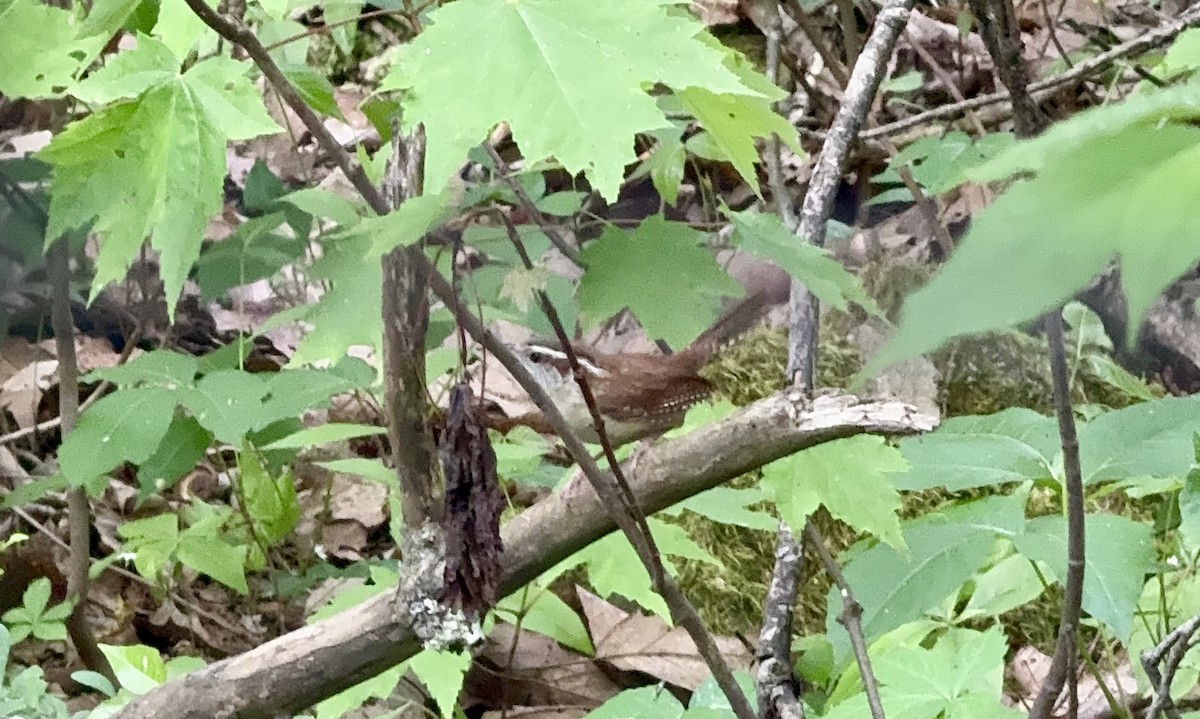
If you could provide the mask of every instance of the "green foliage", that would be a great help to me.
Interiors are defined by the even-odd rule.
[[[1037,317],[1077,292],[1113,259],[1119,257],[1131,328],[1139,326],[1148,307],[1168,283],[1197,261],[1197,250],[1177,238],[1193,231],[1190,209],[1198,198],[1194,170],[1200,151],[1200,131],[1180,121],[1194,116],[1200,93],[1199,86],[1189,85],[1136,97],[1119,104],[1095,109],[1058,124],[1038,138],[1018,144],[971,173],[974,179],[995,179],[1023,171],[1036,173],[1033,178],[1019,182],[974,220],[970,232],[941,273],[906,301],[903,319],[890,343],[868,364],[868,374],[894,362],[937,348],[953,336],[1002,328]]]
[[[616,594],[636,602],[645,608],[669,620],[670,612],[665,602],[652,588],[649,574],[626,537],[616,531],[576,554],[568,561],[574,564],[585,563],[589,581],[599,596],[606,597]],[[679,527],[652,517],[647,520],[665,566],[670,571],[675,571],[669,557],[687,558],[706,562],[719,566],[719,562],[693,540]]]
[[[771,108],[769,96],[753,96],[714,92],[703,87],[688,87],[676,94],[684,108],[709,132],[717,146],[746,182],[761,196],[755,165],[761,160],[753,138],[764,138],[777,134],[800,158],[805,156],[794,127]]]
[[[763,468],[762,485],[774,501],[782,519],[793,527],[801,527],[821,505],[831,514],[857,530],[876,536],[899,551],[904,549],[899,520],[900,497],[887,478],[888,473],[904,471],[908,467],[900,453],[879,437],[861,436],[821,444],[777,461]]]
[[[915,490],[938,486],[954,490],[1028,480],[1058,480],[1062,468],[1055,419],[1023,409],[1012,409],[992,415],[952,418],[930,435],[904,440],[899,444],[910,469],[894,478],[899,489]],[[1191,436],[1200,429],[1200,404],[1189,398],[1166,398],[1105,413],[1090,421],[1079,423],[1080,463],[1086,485],[1145,477],[1180,477],[1186,475],[1193,463]]]
[[[741,289],[717,264],[713,256],[699,246],[706,236],[680,223],[671,223],[655,215],[630,232],[608,227],[599,240],[585,248],[582,260],[587,269],[579,289],[580,306],[585,318],[593,324],[628,307],[637,317],[650,336],[665,339],[671,346],[684,347],[709,325],[719,310],[721,296],[741,294]],[[680,303],[678,297],[692,297],[692,302]]]
[[[8,670],[9,652],[12,646],[9,631],[4,625],[0,624],[0,716],[13,717],[21,716],[33,719],[66,719],[69,715],[66,707],[62,700],[47,693],[48,685],[44,679],[41,667],[28,667],[9,675]]]
[[[439,708],[443,718],[447,719],[455,714],[456,700],[461,689],[466,672],[470,666],[472,659],[469,652],[460,653],[425,649],[408,660],[408,665],[425,686]]]
[[[142,695],[171,679],[204,666],[202,660],[185,656],[175,657],[165,662],[156,649],[143,645],[112,646],[101,644],[100,648],[109,662],[121,687],[121,694],[117,698],[127,700],[134,695]]]
[[[405,662],[323,701],[316,705],[315,719],[338,719],[350,711],[361,707],[370,699],[383,699],[392,696],[408,668],[409,663]]]
[[[73,85],[76,74],[105,42],[107,37],[86,39],[72,22],[73,18],[68,11],[32,0],[6,0],[0,3],[0,68],[0,95],[35,98],[60,96]]]
[[[589,719],[732,719],[735,715],[727,698],[710,676],[693,693],[686,709],[674,696],[662,686],[650,686],[628,689],[616,695],[584,716]],[[734,675],[738,684],[752,705],[756,702],[753,681],[749,675],[740,672]]]
[[[151,581],[160,582],[169,576],[177,561],[244,594],[248,592],[245,574],[248,546],[231,543],[221,535],[221,527],[228,517],[229,509],[222,512],[213,511],[207,518],[181,530],[178,516],[167,513],[144,519],[128,521],[118,526],[118,533],[125,541],[125,549],[134,554],[134,564],[140,574]]]
[[[594,650],[589,634],[578,613],[547,588],[533,582],[526,590],[509,596],[499,602],[495,610],[498,617],[514,623],[519,619],[521,628],[545,635],[583,654],[592,655]]]
[[[278,131],[240,63],[224,57],[209,58],[180,73],[178,62],[166,46],[142,35],[136,50],[122,54],[119,61],[94,73],[75,90],[79,96],[95,103],[116,103],[72,124],[55,138],[40,156],[55,167],[48,236],[89,225],[104,238],[92,285],[93,293],[123,276],[147,234],[158,251],[170,317],[184,280],[199,255],[201,237],[209,217],[220,209],[227,142]],[[124,182],[97,182],[96,177],[125,178]]]
[[[846,310],[848,301],[852,301],[868,313],[878,315],[880,310],[866,293],[856,278],[822,249],[806,242],[798,242],[796,236],[787,229],[777,215],[750,211],[736,212],[729,211],[728,215],[733,227],[733,242],[740,248],[752,254],[771,260],[786,270],[797,280],[801,281],[818,299],[838,309]]]
[[[9,631],[11,643],[16,644],[31,636],[36,639],[47,641],[65,641],[67,637],[65,621],[71,613],[73,605],[67,601],[50,606],[51,586],[49,579],[41,577],[31,582],[23,594],[23,604],[5,612],[2,618]]]
[[[1143,577],[1152,570],[1155,560],[1151,527],[1121,516],[1103,515],[1088,515],[1086,534],[1087,540],[1082,608],[1093,618],[1105,624],[1119,641],[1128,642],[1134,622],[1133,613],[1142,591]],[[1030,520],[1025,533],[1012,539],[1022,554],[1033,560],[1045,562],[1060,579],[1065,577],[1066,539],[1066,522],[1064,517],[1041,517]]]
[[[373,378],[355,377],[341,366],[328,370],[297,369],[266,375],[254,374],[238,369],[214,370],[195,380],[199,362],[193,357],[163,350],[147,353],[122,366],[98,370],[85,379],[107,379],[120,387],[119,391],[102,398],[81,415],[77,429],[67,437],[58,453],[64,476],[73,484],[87,485],[125,461],[141,465],[138,475],[143,495],[169,486],[199,461],[213,438],[235,446],[311,408],[325,405],[333,395],[361,388]],[[380,433],[380,428],[354,425],[329,424],[310,430],[302,430],[269,445],[266,449],[293,449],[321,442]]]
[[[892,157],[886,170],[873,178],[873,182],[884,185],[902,185],[903,181],[896,168],[907,167],[913,178],[926,193],[933,195],[944,193],[960,183],[963,174],[1014,144],[1014,135],[1003,132],[990,133],[977,140],[960,131],[952,131],[941,136],[927,136],[914,141]],[[893,201],[911,201],[912,197],[908,188],[900,186],[871,197],[871,204]]]
[[[290,469],[285,469],[277,475],[273,475],[261,453],[248,441],[244,441],[238,457],[238,486],[240,503],[250,523],[250,537],[258,541],[252,546],[258,551],[259,544],[272,545],[281,540],[293,530],[299,521],[300,514],[294,478]],[[260,565],[266,559],[260,556],[254,563]]]
[[[684,708],[680,702],[662,686],[648,686],[623,691],[585,715],[585,719],[676,719],[682,716]]]
[[[1003,686],[1006,640],[1001,632],[994,628],[986,632],[958,629],[945,634],[930,648],[914,645],[897,647],[873,657],[873,669],[881,686],[880,699],[889,716],[902,716],[908,719],[934,719],[938,717],[979,717],[983,719],[1015,719],[1024,713],[1002,705],[1000,696]],[[864,694],[860,694],[836,706],[826,716],[832,719],[847,719],[871,716]]]
[[[903,537],[908,550],[904,553],[882,543],[853,555],[843,572],[863,610],[861,622],[868,642],[920,616],[960,588],[987,561],[995,535],[987,528],[968,523],[922,523],[906,528]],[[839,630],[836,619],[842,610],[842,598],[836,588],[832,588],[827,599],[827,635],[833,645],[837,664],[842,665],[850,651],[845,631]]]
[[[411,88],[411,98],[405,102],[405,122],[424,122],[428,137],[426,188],[436,192],[496,123],[508,122],[528,161],[554,157],[572,174],[584,172],[601,195],[614,200],[626,166],[634,161],[632,141],[636,134],[669,126],[668,120],[644,86],[657,82],[677,89],[697,87],[713,92],[762,97],[760,87],[749,87],[724,65],[725,54],[700,39],[703,26],[688,14],[672,12],[666,5],[629,0],[601,5],[585,0],[468,0],[442,6],[430,14],[433,24],[402,50],[384,89]],[[489,81],[481,86],[476,82],[480,66],[487,66]],[[460,91],[467,83],[477,89],[468,96]],[[474,38],[464,47],[462,37]]]

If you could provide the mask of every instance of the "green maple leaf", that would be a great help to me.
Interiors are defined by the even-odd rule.
[[[871,533],[898,550],[905,547],[898,516],[900,497],[887,475],[907,469],[907,464],[898,450],[890,446],[880,437],[864,435],[822,444],[773,463],[763,469],[762,486],[773,495],[780,515],[793,527],[803,527],[809,516],[822,504],[833,515],[858,530]]]
[[[64,10],[46,5],[36,0],[0,0],[0,95],[34,98],[59,96],[73,86],[75,75],[82,65],[108,38],[79,41],[72,14]]]
[[[183,282],[196,259],[207,220],[221,208],[226,142],[279,130],[267,114],[242,65],[226,58],[210,58],[182,74],[169,52],[152,38],[139,36],[139,50],[119,67],[137,71],[123,79],[119,71],[101,72],[82,88],[85,95],[106,100],[137,95],[135,100],[116,104],[69,126],[41,154],[54,168],[48,237],[91,223],[102,240],[92,292],[123,276],[147,235],[161,255],[161,268],[171,316]]]
[[[589,323],[595,323],[628,307],[651,337],[664,339],[673,347],[684,347],[710,324],[720,308],[720,295],[741,295],[742,288],[722,270],[710,253],[700,247],[705,235],[681,223],[672,223],[655,214],[631,232],[612,227],[606,229],[599,240],[588,245],[582,254],[582,262],[587,269],[579,288],[580,309]]]
[[[172,80],[178,75],[178,63],[173,54],[162,44],[139,34],[138,45],[135,49],[117,54],[112,60],[79,83],[73,94],[79,99],[90,104],[106,104],[118,99],[132,98],[154,85]]]
[[[404,50],[384,89],[411,88],[413,97],[405,102],[406,121],[425,123],[428,140],[426,172],[427,191],[436,191],[496,123],[508,121],[525,157],[532,161],[554,156],[570,173],[584,172],[605,198],[615,198],[626,166],[635,160],[633,141],[635,134],[670,126],[668,121],[646,88],[655,82],[678,88],[694,86],[718,92],[760,95],[725,66],[725,54],[702,40],[703,26],[685,13],[676,13],[665,3],[627,0],[599,3],[589,0],[460,0],[431,12],[432,25]],[[482,68],[487,71],[487,83],[477,81]]]
[[[731,94],[719,94],[702,87],[690,87],[676,93],[683,105],[711,135],[716,144],[728,158],[738,172],[761,198],[761,193],[755,165],[760,159],[753,138],[767,138],[776,133],[798,156],[805,156],[795,129],[788,121],[773,110],[766,97]]]

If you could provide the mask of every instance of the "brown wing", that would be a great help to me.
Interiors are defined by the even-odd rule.
[[[605,415],[617,420],[660,417],[668,423],[681,415],[692,405],[707,398],[713,392],[710,383],[696,375],[673,373],[663,366],[672,359],[654,355],[622,354],[620,360],[623,369],[595,382],[603,382],[603,386],[596,389],[598,409]]]

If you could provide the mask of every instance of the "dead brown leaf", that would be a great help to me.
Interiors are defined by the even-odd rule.
[[[565,648],[546,636],[525,630],[518,635],[513,625],[505,622],[497,622],[465,681],[463,706],[561,708],[566,707],[590,710],[618,693],[623,687],[611,678],[593,661]]]
[[[639,672],[692,692],[712,674],[685,629],[669,627],[660,617],[627,612],[583,589],[577,589],[596,650],[596,657],[619,669]],[[720,651],[733,670],[749,670],[753,657],[738,640],[727,637],[713,637]]]

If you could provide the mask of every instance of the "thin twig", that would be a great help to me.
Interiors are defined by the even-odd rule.
[[[833,50],[829,45],[821,29],[814,20],[810,13],[806,11],[799,0],[780,0],[779,5],[804,33],[824,62],[829,72],[840,88],[845,88],[849,81],[849,74],[846,63]]]
[[[1200,614],[1194,616],[1172,631],[1151,649],[1144,651],[1140,657],[1141,663],[1152,683],[1155,695],[1145,715],[1145,719],[1156,719],[1159,713],[1164,713],[1171,719],[1178,719],[1179,712],[1169,694],[1173,677],[1187,650],[1191,647],[1193,635],[1200,630]],[[1167,663],[1164,671],[1160,672],[1159,665],[1165,658]]]
[[[594,475],[580,461],[580,457],[560,434],[569,451],[598,493],[605,487],[619,498],[621,508],[609,505],[610,513],[631,543],[650,576],[655,589],[667,604],[673,620],[687,631],[739,719],[754,719],[755,713],[698,612],[663,566],[661,557],[643,511],[621,468],[584,371],[553,305],[544,290],[537,290],[537,295],[543,312],[552,326],[572,369],[573,375],[586,403],[611,473],[611,483],[596,465]],[[509,236],[527,270],[534,268],[517,230],[505,216]],[[579,444],[581,452],[591,460],[576,436],[571,438]],[[628,527],[622,525],[622,520],[628,523]]]
[[[1068,531],[1067,564],[1059,631],[1052,662],[1029,714],[1030,719],[1046,719],[1050,717],[1073,664],[1072,658],[1077,654],[1076,639],[1081,608],[1085,561],[1085,518],[1078,441],[1071,399],[1061,311],[1060,307],[1047,314],[1045,318],[1049,348],[1052,379],[1063,455],[1064,483],[1067,500],[1067,517]]]
[[[802,205],[798,236],[819,246],[824,244],[827,222],[832,213],[834,195],[841,178],[850,147],[857,136],[881,83],[885,68],[899,34],[906,24],[914,0],[888,0],[876,17],[875,25],[854,67],[840,107],[814,166],[809,186]],[[819,311],[816,300],[802,284],[793,283],[790,307],[788,374],[793,384],[812,390],[816,355],[816,339]]]
[[[553,245],[565,256],[578,266],[580,259],[578,249],[570,244],[560,232],[558,227],[546,219],[519,181],[509,175],[509,168],[490,142],[485,142],[484,146],[496,167],[497,172],[514,192],[522,207],[533,221],[544,233]]]
[[[763,617],[756,654],[759,666],[755,684],[759,707],[759,716],[763,719],[803,719],[804,711],[798,695],[799,688],[790,659],[793,618],[803,550],[785,521],[780,521],[777,530],[774,566],[764,605]],[[794,233],[798,223],[782,172],[780,137],[773,134],[768,144],[766,156],[768,177],[777,210],[785,226]],[[766,27],[767,45],[767,78],[778,85],[778,66],[780,61],[782,24],[778,10],[772,10]]]
[[[91,510],[84,486],[71,485],[67,491],[68,519],[70,546],[67,579],[67,597],[74,605],[66,623],[73,644],[85,666],[116,682],[115,674],[98,646],[95,635],[86,618],[89,583],[88,572],[90,554]],[[51,281],[51,318],[58,361],[59,389],[59,415],[64,443],[74,430],[79,412],[79,397],[78,368],[70,303],[70,254],[68,240],[64,237],[55,241],[48,253],[47,260]]]
[[[951,75],[944,69],[933,55],[923,45],[910,35],[908,35],[909,44],[917,55],[925,64],[939,81],[945,86],[948,93],[958,102],[967,102],[965,97]],[[969,111],[965,114],[976,133],[977,139],[986,135],[987,131],[982,122],[976,113]]]
[[[275,89],[281,98],[296,114],[318,143],[340,168],[354,187],[367,202],[373,211],[380,215],[386,215],[390,209],[383,196],[366,175],[362,168],[340,144],[312,109],[308,106],[271,57],[269,52],[253,32],[239,19],[223,16],[202,0],[184,0],[190,9],[207,25],[224,38],[241,46]]]
[[[782,168],[782,142],[777,134],[772,133],[767,145],[766,154],[766,166],[769,184],[777,212],[787,229],[795,233],[798,226],[791,197],[786,186]],[[777,8],[769,13],[765,29],[767,42],[766,48],[767,76],[772,83],[778,84],[778,80],[781,49],[782,22]],[[780,110],[777,104],[776,111]]]
[[[1200,6],[1196,6],[1181,14],[1177,20],[1165,26],[1151,30],[1133,39],[1115,46],[1111,50],[1079,63],[1069,70],[1060,74],[1030,83],[1028,87],[1030,93],[1039,100],[1053,93],[1063,86],[1101,72],[1116,60],[1141,53],[1166,44],[1185,30],[1200,25]],[[864,139],[872,139],[897,133],[938,120],[952,118],[964,113],[1010,100],[1009,92],[1003,91],[937,108],[863,132],[860,137]]]
[[[868,704],[874,719],[884,719],[884,712],[878,690],[878,685],[868,658],[867,647],[861,624],[862,607],[857,601],[850,586],[826,546],[823,537],[810,520],[805,527],[805,536],[809,543],[817,554],[825,569],[838,588],[843,604],[843,610],[838,618],[839,623],[843,624],[849,636],[860,671]]]

